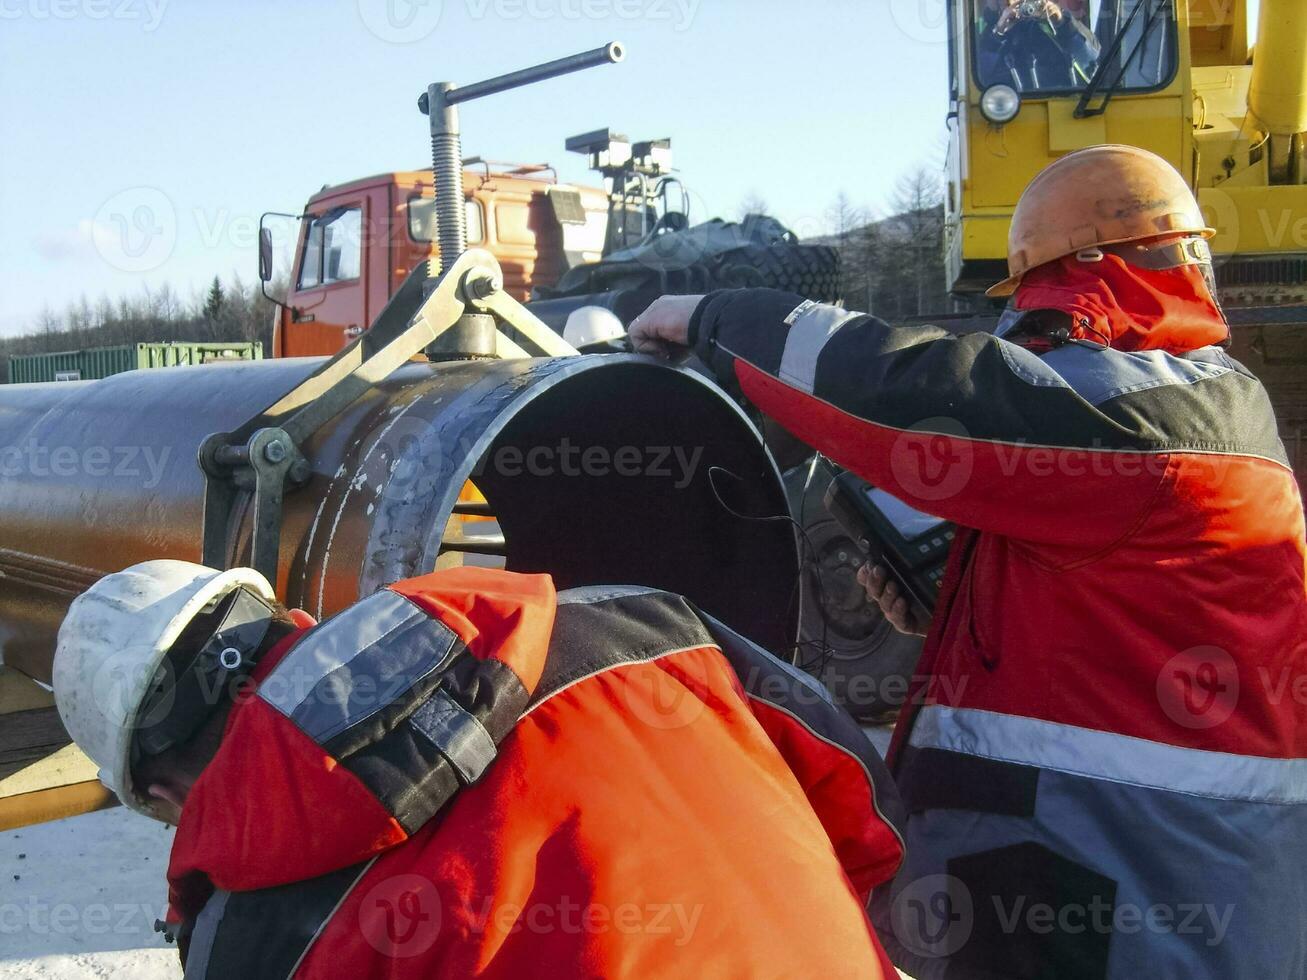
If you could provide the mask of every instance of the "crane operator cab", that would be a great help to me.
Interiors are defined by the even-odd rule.
[[[1019,94],[1084,91],[1102,75],[1124,89],[1155,88],[1167,82],[1175,69],[1174,31],[1164,29],[1168,18],[1174,24],[1173,4],[1163,0],[974,0],[974,35],[977,72],[981,86],[1008,85]]]
[[[1091,145],[1118,143],[1140,146],[1163,157],[1187,174],[1192,171],[1192,124],[1185,122],[1188,77],[1179,70],[1189,54],[1180,34],[1186,29],[1188,8],[1174,0],[949,0],[947,18],[951,83],[950,141],[946,231],[948,283],[954,296],[978,297],[994,282],[1004,278],[1007,225],[1021,191],[1041,169],[1062,155]]]

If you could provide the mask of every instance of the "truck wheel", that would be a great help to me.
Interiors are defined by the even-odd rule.
[[[908,686],[921,652],[922,638],[899,634],[868,600],[855,577],[864,559],[860,550],[824,508],[824,494],[834,472],[827,464],[820,462],[805,492],[810,463],[803,463],[784,474],[792,514],[805,530],[801,579],[798,663],[824,683],[841,705],[863,724],[885,722],[895,717],[906,701]]]
[[[722,259],[716,278],[724,288],[768,287],[796,293],[808,299],[832,303],[840,299],[840,274],[839,257],[836,249],[826,246],[789,244],[753,246],[732,251]]]

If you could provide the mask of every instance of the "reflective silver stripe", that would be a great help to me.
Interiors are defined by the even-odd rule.
[[[1035,387],[1071,389],[1092,405],[1099,405],[1123,395],[1159,387],[1192,385],[1229,374],[1233,368],[1204,360],[1178,357],[1161,350],[1127,352],[1081,343],[1068,344],[1042,355],[1037,355],[1011,343],[1000,344],[1000,350],[1010,370],[1025,383]]]
[[[408,599],[388,589],[382,589],[320,625],[290,651],[259,687],[259,696],[289,717],[310,696],[318,682],[390,634],[431,617]]]
[[[818,305],[815,301],[809,300],[805,300],[794,309],[783,321],[786,326],[792,326],[796,320],[814,306]]]
[[[197,916],[188,947],[184,980],[206,980],[210,961],[217,932],[223,918],[230,893],[226,891],[216,890]]]
[[[526,718],[539,708],[547,704],[553,699],[581,683],[609,672],[632,666],[648,664],[661,659],[694,650],[712,649],[721,650],[713,643],[697,643],[691,646],[652,650],[632,659],[617,660],[600,664],[593,669],[572,679],[552,690],[547,691],[539,700],[533,702],[522,712],[519,721]]]
[[[813,392],[817,359],[824,346],[845,322],[862,314],[836,307],[813,304],[796,316],[787,335],[778,375],[782,381],[809,394]]]
[[[996,760],[1143,787],[1209,798],[1276,804],[1307,804],[1307,760],[1257,757],[1179,747],[1149,740],[1047,721],[982,710],[931,705],[923,708],[914,722],[909,742],[912,747],[940,749]]]
[[[658,593],[664,590],[638,586],[617,586],[604,585],[572,588],[557,594],[556,605],[583,604],[593,604],[617,598]]]
[[[497,749],[493,738],[477,718],[457,703],[444,690],[438,690],[410,716],[409,724],[429,740],[457,771],[460,779],[466,785],[476,781],[495,758]]]

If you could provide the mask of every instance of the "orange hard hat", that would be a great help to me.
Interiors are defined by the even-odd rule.
[[[1177,234],[1215,236],[1215,231],[1207,225],[1194,194],[1180,173],[1163,158],[1140,148],[1122,145],[1101,145],[1073,152],[1053,162],[1035,177],[1019,199],[1009,231],[1009,278],[989,289],[989,297],[1011,296],[1030,269],[1085,249]]]

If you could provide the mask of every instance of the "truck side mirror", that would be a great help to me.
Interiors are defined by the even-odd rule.
[[[258,273],[260,281],[266,283],[272,280],[273,274],[273,244],[271,230],[265,226],[261,226],[259,233]]]

